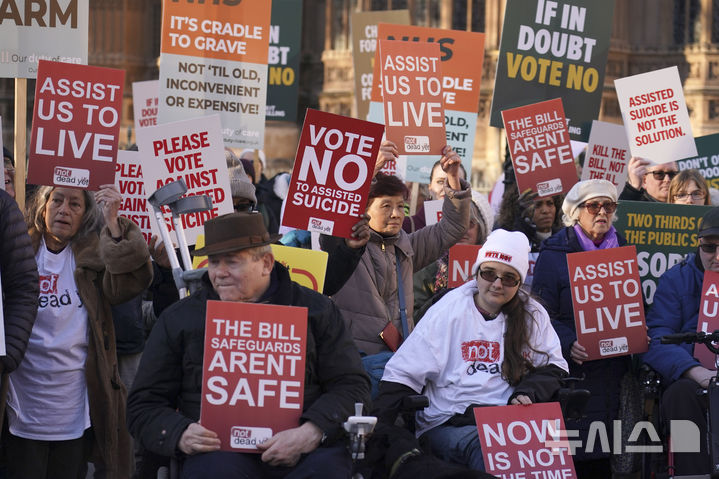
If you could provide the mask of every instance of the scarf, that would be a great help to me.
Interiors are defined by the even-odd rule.
[[[579,224],[577,223],[573,227],[581,247],[583,251],[589,251],[601,249],[607,249],[617,247],[619,246],[615,228],[612,225],[604,236],[601,242],[597,244],[587,236]]]

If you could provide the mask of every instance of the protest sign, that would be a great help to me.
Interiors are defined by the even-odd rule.
[[[5,181],[4,168],[0,169],[0,189],[1,189],[5,190],[6,188]],[[0,115],[0,151],[3,151],[3,146],[2,133],[1,135],[2,129],[2,118]],[[4,162],[4,155],[3,157],[3,164]]]
[[[403,156],[399,156],[394,160],[387,160],[383,166],[379,171],[385,174],[395,176],[404,181],[406,180],[407,156],[401,155]]]
[[[614,0],[599,2],[590,0],[554,1],[536,0],[508,0],[506,4],[491,110],[490,126],[502,127],[500,111],[552,98],[562,98],[566,109],[569,133],[574,140],[587,141],[592,120],[596,119],[599,113],[613,22]]]
[[[77,64],[87,64],[88,48],[89,0],[5,0],[0,6],[0,29],[2,33],[2,44],[0,48],[0,77],[13,78],[36,78],[38,73],[38,64],[40,60]]]
[[[636,250],[634,246],[620,247],[567,254],[567,258],[577,340],[586,350],[589,360],[647,352],[646,327],[644,315],[642,292],[639,279]]]
[[[583,165],[581,180],[596,179],[605,179],[611,182],[621,191],[625,184],[628,174],[627,166],[630,156],[629,147],[624,126],[595,120],[593,123]]]
[[[299,143],[282,220],[283,226],[347,238],[351,235],[352,227],[364,212],[375,163],[384,129],[382,125],[314,110],[308,108]]]
[[[357,119],[367,119],[372,90],[375,55],[377,49],[378,25],[380,21],[392,24],[408,25],[410,21],[409,10],[404,10],[373,11],[353,12],[351,16],[351,28],[356,107],[357,107]]]
[[[477,116],[484,47],[484,37],[482,33],[380,23],[378,27],[378,39],[435,43],[439,44],[441,65],[446,137],[446,143],[453,147],[461,158],[466,172],[471,172]],[[436,155],[416,155],[407,164],[406,180],[421,183],[429,183],[432,165],[440,158]],[[369,121],[384,122],[384,112],[380,70],[381,64],[377,51],[375,60],[370,108],[368,116]],[[402,141],[388,135],[388,138],[398,144]]]
[[[39,62],[32,126],[27,183],[31,184],[81,188],[95,190],[101,185],[114,183],[115,167],[118,146],[121,110],[125,72],[122,70],[46,61]]]
[[[143,178],[140,153],[136,151],[119,150],[116,166],[115,184],[122,196],[122,201],[118,214],[129,219],[138,225],[144,237],[149,244],[152,233],[150,215],[148,208]]]
[[[698,170],[707,181],[710,187],[715,188],[719,188],[719,134],[714,134],[694,138],[697,150],[697,156],[677,161],[677,166],[680,171],[692,168]]]
[[[264,127],[268,78],[267,71],[271,1],[263,0],[249,0],[207,4],[164,0],[161,49],[159,123],[165,123],[205,115],[220,114],[223,138],[228,147],[262,149],[264,141]]]
[[[268,75],[268,82],[266,116],[267,120],[278,120],[295,122],[297,117],[297,107],[298,103],[300,55],[301,50],[302,0],[272,0],[271,23],[269,34]]]
[[[703,281],[702,292],[697,325],[697,332],[712,333],[719,329],[719,273],[712,271],[705,271]],[[694,344],[694,357],[699,360],[702,366],[711,370],[716,370],[716,356],[704,344]]]
[[[698,243],[697,232],[701,218],[711,207],[650,202],[621,201],[616,212],[615,228],[629,243],[636,246],[639,273],[646,302],[651,305],[659,277],[667,270],[682,260],[688,253],[696,251]]]
[[[159,80],[150,80],[152,81],[133,82],[132,86],[133,104],[134,122],[136,130],[147,127],[157,125],[159,88]]]
[[[566,194],[577,181],[577,176],[561,98],[503,111],[502,115],[506,131],[509,148],[519,192],[530,188],[541,197],[559,194]]]
[[[281,431],[298,427],[304,399],[305,357],[307,334],[307,308],[238,302],[208,301],[206,314],[200,423],[205,427],[217,433],[221,442],[221,450],[228,451],[259,452],[256,447]]]
[[[448,272],[448,287],[451,288],[457,287],[472,279],[471,274],[472,267],[477,258],[477,254],[482,245],[456,244],[449,249]]]
[[[188,245],[195,244],[197,235],[203,233],[204,222],[211,218],[234,211],[220,128],[219,115],[211,116],[176,122],[141,129],[137,131],[137,142],[142,161],[142,172],[146,195],[151,195],[159,188],[173,181],[183,179],[188,187],[186,196],[199,195],[207,195],[212,199],[212,210],[180,215]],[[167,207],[162,207],[169,232],[173,230],[170,212]],[[160,235],[156,222],[151,222],[153,234]]]
[[[439,200],[428,200],[423,203],[424,210],[425,214],[425,225],[427,226],[432,225],[438,223],[441,218],[442,214],[442,206],[445,200],[441,199]]]
[[[446,139],[442,98],[442,77],[440,69],[440,56],[439,45],[435,43],[420,43],[380,40],[380,55],[385,123],[387,130],[387,138],[394,139],[400,154],[409,155],[422,154],[441,155]]]
[[[547,479],[552,478],[577,479],[570,451],[569,443],[566,439],[566,431],[559,402],[522,405],[487,407],[475,407],[474,411],[486,472],[501,478],[510,479]]]
[[[628,138],[632,156],[647,158],[657,163],[665,163],[698,155],[694,140],[678,68],[675,66],[614,80],[616,92]]]

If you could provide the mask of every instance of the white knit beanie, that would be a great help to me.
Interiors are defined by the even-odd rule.
[[[578,182],[573,186],[567,194],[562,205],[562,210],[564,214],[563,221],[566,226],[571,226],[575,224],[579,217],[578,206],[591,199],[599,197],[607,197],[616,203],[618,195],[616,187],[612,182],[601,179],[591,179]]]
[[[485,262],[493,261],[505,264],[515,269],[521,277],[522,282],[524,282],[528,271],[529,265],[528,256],[531,250],[527,237],[522,233],[516,231],[512,232],[501,229],[497,229],[490,234],[481,249],[479,250],[477,258],[472,268],[472,276],[476,276],[478,270],[481,264]]]

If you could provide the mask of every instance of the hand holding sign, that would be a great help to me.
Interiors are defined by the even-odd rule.
[[[369,217],[366,213],[360,216],[361,219],[356,224],[352,226],[352,230],[351,237],[345,239],[346,245],[351,248],[356,249],[360,248],[366,245],[370,237]]]
[[[589,359],[588,355],[585,348],[579,344],[579,342],[575,340],[572,344],[570,351],[570,358],[576,363],[580,365],[585,361]]]
[[[447,179],[449,187],[454,190],[461,190],[461,183],[459,177],[459,170],[461,163],[461,157],[453,150],[451,146],[447,145],[442,150],[443,155],[440,160],[440,164],[444,172],[448,174]]]
[[[107,184],[105,185],[100,185],[99,191],[95,192],[95,200],[101,208],[105,222],[113,238],[121,237],[122,233],[118,221],[118,212],[122,201],[122,197],[119,192],[116,186],[112,184]]]
[[[383,168],[388,161],[397,161],[399,154],[395,143],[388,140],[384,140],[381,144],[377,158],[376,162],[373,176],[376,176],[379,171]]]
[[[215,432],[208,430],[198,423],[191,423],[181,436],[178,447],[182,452],[189,455],[220,450],[220,440]]]
[[[258,444],[258,449],[263,452],[262,457],[262,461],[268,463],[272,466],[291,467],[295,465],[299,460],[302,454],[306,454],[315,450],[319,445],[321,441],[323,433],[321,429],[314,424],[308,421],[298,427],[279,432],[263,444]]]
[[[628,181],[634,188],[639,189],[641,188],[643,183],[643,179],[647,172],[647,166],[652,164],[650,160],[638,157],[631,157],[628,166]]]

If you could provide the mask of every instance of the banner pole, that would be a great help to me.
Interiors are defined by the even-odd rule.
[[[14,126],[14,147],[15,169],[15,184],[16,200],[22,212],[25,210],[26,163],[27,123],[27,79],[23,78],[15,78],[15,85]]]

